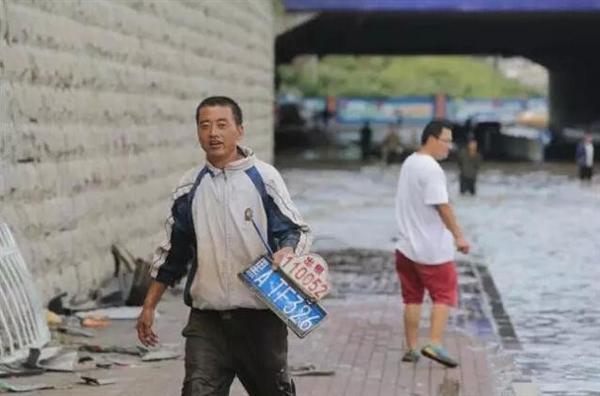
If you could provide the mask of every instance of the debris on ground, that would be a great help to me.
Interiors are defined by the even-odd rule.
[[[62,317],[59,315],[49,310],[46,310],[45,315],[46,313],[46,323],[50,326],[56,326],[61,324],[62,322]]]
[[[8,363],[0,364],[0,378],[29,376],[42,374],[47,370],[39,365],[40,360],[50,359],[56,355],[61,351],[62,347],[49,347],[44,349],[36,348],[30,348],[27,357]]]
[[[20,279],[26,281],[6,284],[0,289],[0,299],[11,302],[0,306],[0,317],[13,318],[8,323],[9,327],[0,329],[0,354],[0,378],[42,375],[47,372],[71,372],[130,367],[147,362],[159,361],[179,358],[181,354],[163,345],[159,348],[148,349],[140,346],[99,345],[91,344],[81,345],[70,337],[95,337],[114,320],[137,320],[150,282],[148,262],[139,258],[135,258],[125,249],[116,245],[111,247],[115,267],[113,275],[92,292],[72,295],[62,292],[51,298],[45,310],[36,294],[35,285],[26,282],[31,278],[7,225],[0,223],[0,279],[6,271],[20,275],[9,279]],[[63,385],[49,385],[44,383],[16,384],[0,381],[0,392],[28,392],[46,389],[66,389],[73,386],[73,382]],[[114,378],[101,378],[87,374],[81,376],[81,384],[97,386],[117,383]]]
[[[79,336],[84,337],[91,338],[95,337],[95,333],[91,332],[93,331],[82,329],[84,328],[69,326],[59,326],[55,329],[61,333],[73,336]]]
[[[128,359],[124,359],[111,356],[104,356],[94,359],[96,368],[108,369],[115,368],[134,367],[138,367],[139,360]]]
[[[133,274],[128,290],[126,294],[125,305],[132,306],[141,306],[143,305],[146,294],[151,282],[150,270],[150,263],[140,257],[136,258],[125,248],[119,245],[112,245],[111,251],[116,262],[122,262]]]
[[[6,382],[0,381],[0,390],[5,391],[17,393],[29,392],[37,390],[55,389],[55,386],[51,385],[43,384],[21,385],[10,384]]]
[[[165,360],[176,359],[182,355],[178,352],[171,349],[163,348],[158,349],[150,351],[142,356],[142,361],[148,362],[149,361],[156,361]]]
[[[41,367],[48,371],[68,372],[72,372],[76,370],[76,363],[78,362],[78,358],[77,351],[69,351],[57,355],[52,357],[48,359],[40,360],[39,365]]]
[[[289,371],[292,376],[330,376],[335,375],[335,370],[329,369],[322,369],[313,364],[304,364],[306,365],[290,366]]]
[[[41,368],[28,368],[23,366],[22,363],[8,363],[0,365],[0,378],[18,377],[38,375],[43,374],[45,370]]]
[[[110,325],[110,321],[105,317],[87,317],[81,320],[81,326],[85,328],[89,328],[100,329],[108,327]]]
[[[147,348],[139,346],[131,347],[113,346],[115,345],[106,346],[91,344],[84,344],[79,347],[79,351],[83,351],[95,353],[113,353],[131,355],[138,356],[142,356],[150,351]]]
[[[138,318],[141,312],[142,307],[121,306],[120,307],[116,307],[99,309],[91,311],[82,312],[78,312],[74,315],[79,318],[83,319],[91,317],[94,318],[103,318],[115,320],[134,320]]]
[[[108,385],[117,383],[116,379],[110,378],[98,378],[90,376],[81,376],[82,384],[96,386]]]
[[[112,245],[111,250],[114,260],[114,271],[112,277],[104,281],[98,289],[92,291],[86,295],[74,295],[69,298],[68,293],[63,292],[53,297],[48,304],[48,309],[58,315],[71,315],[75,313],[97,310],[102,308],[117,307],[125,308],[125,306],[138,307],[142,306],[147,291],[151,282],[151,278],[149,273],[150,263],[142,258],[136,258],[126,249],[118,245]]]

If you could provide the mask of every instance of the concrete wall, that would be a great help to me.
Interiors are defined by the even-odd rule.
[[[223,94],[237,98],[245,112],[246,141],[263,159],[272,160],[273,143],[272,139],[274,39],[272,2],[264,0],[197,1],[125,0],[48,1],[44,0],[0,0],[0,220],[9,223],[43,296],[47,297],[60,290],[85,292],[111,273],[113,264],[109,251],[110,243],[121,242],[137,255],[148,257],[164,236],[163,224],[167,212],[167,198],[183,172],[204,159],[195,137],[194,110],[199,100],[208,95]]]

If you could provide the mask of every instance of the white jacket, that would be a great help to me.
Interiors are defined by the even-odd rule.
[[[173,193],[173,203],[167,223],[167,240],[156,250],[151,275],[157,281],[171,285],[187,274],[187,280],[184,295],[185,303],[194,308],[202,309],[225,310],[239,308],[265,309],[266,308],[238,278],[237,274],[248,267],[267,252],[252,224],[245,220],[245,209],[252,208],[254,219],[273,252],[284,246],[292,246],[297,254],[308,254],[311,241],[309,227],[302,219],[291,199],[281,175],[274,167],[255,158],[251,150],[239,147],[246,157],[229,164],[223,169],[215,168],[209,163],[186,173]]]

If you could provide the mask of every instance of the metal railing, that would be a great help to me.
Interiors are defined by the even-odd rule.
[[[41,347],[50,340],[50,333],[45,319],[42,305],[30,272],[27,268],[8,226],[4,223],[0,223],[0,363],[7,363],[27,356],[30,348]]]

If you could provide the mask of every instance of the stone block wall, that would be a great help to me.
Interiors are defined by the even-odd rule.
[[[47,298],[60,290],[84,293],[112,272],[111,242],[120,242],[137,255],[149,258],[154,248],[164,237],[164,223],[170,193],[184,171],[204,160],[195,135],[194,113],[198,100],[214,94],[228,95],[238,100],[245,114],[246,143],[263,159],[271,162],[273,149],[273,8],[270,0],[55,0],[0,0],[0,220],[10,225],[43,296]]]

